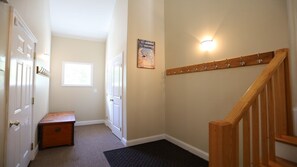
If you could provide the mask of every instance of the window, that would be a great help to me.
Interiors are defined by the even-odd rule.
[[[64,62],[63,65],[62,70],[63,68],[62,79],[62,86],[93,86],[93,65],[89,63],[85,63],[69,62]]]

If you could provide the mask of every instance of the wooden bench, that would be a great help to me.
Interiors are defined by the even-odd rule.
[[[74,112],[51,112],[53,113],[49,113],[39,122],[38,127],[39,148],[39,149],[43,149],[51,147],[70,145],[74,145],[74,129],[75,117]]]

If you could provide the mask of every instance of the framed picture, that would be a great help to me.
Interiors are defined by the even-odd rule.
[[[155,69],[155,42],[151,41],[144,40],[140,39],[138,39],[137,46],[137,67],[140,68]]]

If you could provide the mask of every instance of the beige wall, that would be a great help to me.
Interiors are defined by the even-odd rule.
[[[101,42],[83,40],[66,38],[53,36],[52,39],[51,74],[50,97],[50,112],[67,111],[75,111],[76,119],[78,121],[104,120],[105,116],[104,111],[104,72],[105,64],[104,66],[105,43]],[[72,62],[93,63],[93,87],[68,87],[62,86],[62,63],[67,61]]]
[[[289,46],[288,24],[286,6],[286,1],[272,0],[265,0],[259,1],[255,0],[247,1],[243,0],[235,1],[224,0],[218,1],[200,0],[202,1],[192,0],[183,1],[177,0],[165,0],[165,14],[166,68],[169,68],[218,60],[250,54],[269,51]],[[250,67],[197,73],[166,77],[166,133],[202,150],[208,153],[208,122],[212,120],[222,119],[231,110],[233,106],[243,94],[259,73],[264,66],[258,66],[256,67]],[[199,43],[206,36],[212,36],[218,45],[214,51],[206,53],[199,50]]]
[[[164,76],[165,65],[164,30],[164,0],[129,0],[128,7],[128,42],[127,67],[127,136],[128,140],[156,135],[164,133],[165,118],[165,99]],[[156,43],[155,64],[156,69],[143,69],[137,68],[137,39],[143,39],[157,42]]]
[[[7,53],[8,40],[9,18],[9,10],[8,5],[4,4],[5,3],[0,2],[0,24],[1,26],[0,37],[0,84],[0,166],[4,166],[4,150],[5,132],[6,122],[5,103],[5,89],[4,85],[5,81],[5,76],[6,74],[2,71],[1,70],[5,70],[5,64]]]
[[[290,57],[291,77],[291,82],[293,99],[292,100],[293,104],[293,108],[294,108],[293,112],[295,127],[294,131],[296,136],[297,136],[297,71],[297,65],[296,67],[297,61],[297,2],[294,0],[287,0],[288,16],[289,20],[290,36]]]
[[[123,137],[127,139],[126,112],[126,86],[127,80],[126,82],[127,74],[126,76],[127,66],[127,39],[128,9],[128,0],[117,0],[116,3],[114,10],[112,19],[106,44],[106,67],[107,67],[107,63],[114,57],[121,53],[124,53],[123,62],[124,60],[124,65],[123,86],[123,122],[122,120],[123,128]],[[111,121],[112,117],[112,112],[109,108],[110,103],[109,99],[106,99],[106,114],[107,120]],[[109,93],[106,90],[105,94]],[[108,73],[107,75],[106,73],[106,78],[108,75]],[[105,72],[107,73],[107,68],[106,71]]]
[[[47,57],[43,55],[45,53],[50,54],[51,42],[51,33],[49,15],[49,0],[21,0],[23,1],[15,0],[9,0],[10,4],[15,7],[18,12],[24,20],[37,39],[38,41],[36,48],[36,65],[44,67],[48,70],[50,66],[50,62]],[[37,141],[37,124],[48,111],[48,107],[49,97],[48,99],[49,91],[49,79],[39,75],[36,75],[35,80],[34,97],[35,95],[35,103],[33,107],[33,139],[36,147]]]

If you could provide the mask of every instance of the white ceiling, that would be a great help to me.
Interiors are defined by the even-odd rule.
[[[116,0],[50,0],[50,8],[51,26],[53,35],[60,36],[83,39],[103,41],[106,40],[107,35],[113,12]]]

